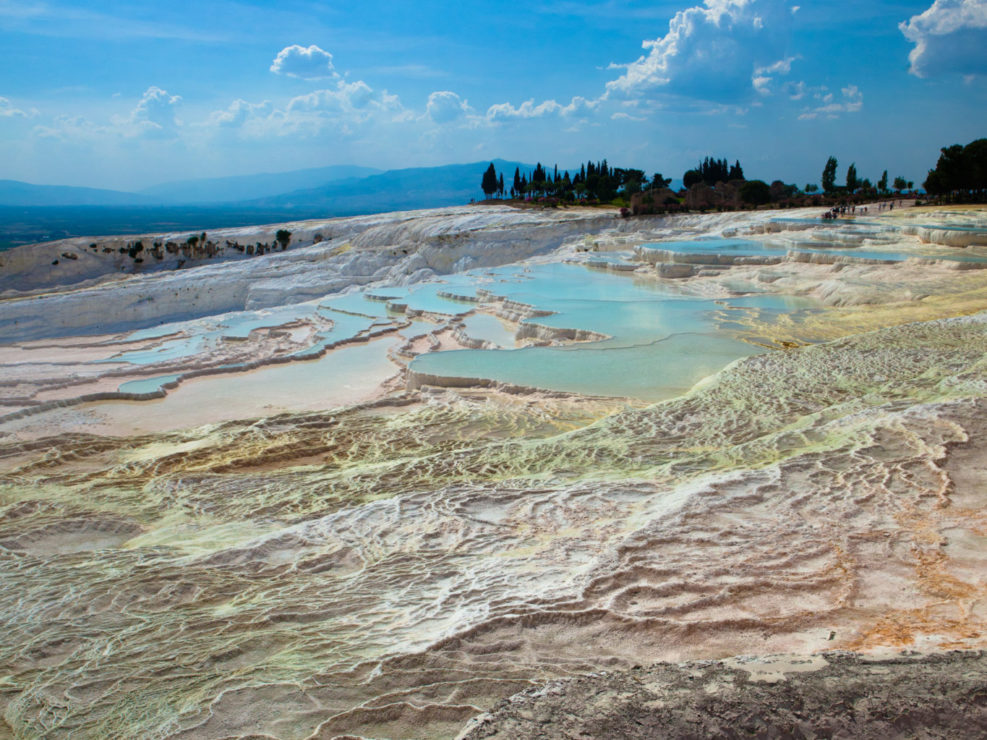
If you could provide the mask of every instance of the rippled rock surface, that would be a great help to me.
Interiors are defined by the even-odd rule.
[[[121,438],[78,435],[5,445],[0,527],[5,587],[1,593],[5,719],[18,735],[223,737],[259,733],[285,738],[355,734],[373,737],[434,737],[453,734],[463,721],[534,681],[657,660],[734,654],[901,644],[949,647],[979,644],[984,633],[984,448],[987,316],[907,326],[742,361],[687,397],[641,409],[627,409],[587,424],[595,409],[561,399],[539,405],[449,396],[414,405],[281,417],[173,435]]]
[[[778,656],[676,665],[662,664],[621,674],[606,674],[553,683],[502,702],[492,714],[474,722],[460,739],[503,738],[627,738],[846,737],[879,740],[901,737],[948,738],[987,735],[984,681],[987,676],[987,657],[981,652],[937,655],[863,659],[851,653],[831,653],[824,656]]]
[[[112,433],[91,424],[100,404],[80,405],[0,425],[0,717],[0,731],[19,737],[330,738],[454,738],[468,721],[510,696],[557,679],[671,661],[718,659],[736,655],[914,648],[929,651],[984,648],[987,631],[987,319],[983,271],[951,271],[925,266],[783,264],[729,267],[724,273],[675,281],[693,295],[736,294],[742,288],[810,289],[836,296],[825,312],[769,327],[743,312],[731,312],[747,333],[778,331],[776,350],[737,361],[683,395],[658,403],[505,388],[398,389],[358,406],[331,405],[238,419],[233,413],[278,391],[304,393],[301,385],[270,389],[245,373],[196,399],[215,416],[201,426]],[[247,335],[273,357],[309,346],[304,327],[278,324]],[[53,336],[50,347],[49,377],[59,380],[97,350]],[[452,242],[456,254],[490,254],[430,221],[429,248]],[[406,352],[423,343],[418,325],[393,343]],[[140,417],[168,401],[114,405]],[[422,319],[403,314],[386,319],[392,333]],[[730,216],[681,222],[725,229]],[[380,239],[415,229],[383,224]],[[222,351],[250,354],[241,338]],[[38,386],[23,366],[19,384]],[[604,238],[624,240],[623,224]],[[818,344],[784,340],[805,334]],[[323,385],[345,384],[330,373]]]

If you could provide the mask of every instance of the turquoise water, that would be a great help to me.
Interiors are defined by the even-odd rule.
[[[799,218],[779,217],[771,219],[772,222],[809,224],[817,226],[841,226],[845,227],[858,226],[865,226],[885,228],[889,226],[906,226],[926,229],[978,233],[983,233],[987,236],[987,226],[973,222],[968,223],[940,224],[917,223],[908,221],[894,222],[886,222],[870,220],[866,218],[857,218],[852,216],[831,220],[826,220],[819,218]]]
[[[319,303],[319,308],[341,312],[355,313],[366,316],[383,318],[387,316],[386,303],[370,299],[362,290],[336,297],[324,299]]]
[[[486,314],[475,314],[465,318],[463,321],[467,335],[476,339],[488,341],[501,347],[510,348],[515,346],[515,331],[509,328],[497,317]]]
[[[556,347],[528,347],[520,349],[447,351],[422,355],[411,362],[411,370],[435,376],[490,379],[510,384],[609,396],[625,396],[657,401],[682,392],[735,359],[760,351],[756,346],[740,341],[718,327],[732,311],[784,312],[812,307],[812,301],[771,295],[717,301],[675,296],[657,281],[639,281],[630,276],[592,270],[578,265],[556,263],[486,271],[484,288],[500,296],[555,313],[526,321],[552,327],[590,330],[610,337],[601,341]]]
[[[151,393],[162,389],[164,385],[176,382],[180,379],[181,375],[175,374],[126,382],[120,385],[118,389],[121,392],[140,394]]]
[[[101,361],[106,362],[124,362],[140,365],[176,360],[195,356],[205,351],[209,345],[218,343],[225,337],[244,339],[255,329],[276,327],[312,316],[317,308],[311,304],[294,304],[280,307],[253,311],[238,311],[207,318],[167,324],[130,333],[124,341],[147,340],[179,333],[185,335],[164,342],[153,348],[123,352]]]
[[[470,297],[475,295],[475,286],[473,282],[478,276],[466,278],[465,274],[448,276],[443,283],[429,283],[409,288],[389,288],[373,293],[381,298],[386,297],[390,299],[388,303],[406,305],[409,311],[421,311],[452,316],[460,315],[474,309],[472,302],[455,300],[438,294],[445,293]]]
[[[905,252],[893,250],[846,248],[771,247],[760,242],[730,239],[707,239],[709,240],[675,241],[641,244],[644,248],[669,251],[674,253],[737,256],[774,256],[783,257],[789,251],[895,262],[903,261],[909,258],[918,257],[964,262],[987,262],[987,256],[967,252],[963,253],[951,248],[924,248]]]
[[[409,339],[431,333],[440,328],[440,325],[425,321],[417,320],[411,320],[408,326],[399,332],[404,338]]]
[[[785,249],[770,249],[761,243],[753,241],[732,239],[705,239],[707,240],[673,241],[641,244],[645,248],[670,251],[677,253],[702,254],[720,254],[736,256],[751,256],[769,254],[785,255]]]
[[[462,350],[425,354],[412,362],[412,370],[439,376],[489,379],[517,385],[605,396],[625,396],[650,401],[662,400],[685,392],[700,380],[720,370],[732,361],[756,353],[757,347],[726,337],[711,335],[679,334],[649,344],[607,348],[600,344],[554,348],[533,347],[516,350]]]
[[[136,350],[121,353],[103,362],[126,362],[131,364],[142,365],[174,360],[197,355],[204,351],[208,338],[215,339],[215,332],[209,332],[205,334],[201,334],[169,340],[156,347],[144,350]]]

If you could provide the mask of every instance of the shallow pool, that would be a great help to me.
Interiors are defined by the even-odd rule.
[[[795,252],[891,262],[899,262],[911,258],[937,259],[962,262],[987,262],[987,254],[957,248],[925,246],[906,251],[886,249],[840,247],[836,248],[821,247],[817,248],[801,245],[773,245],[750,240],[728,239],[703,239],[687,241],[672,241],[641,244],[642,248],[668,251],[673,253],[736,256],[770,256],[783,257],[789,252]]]
[[[562,346],[496,350],[461,350],[432,353],[417,357],[410,365],[411,370],[428,376],[485,379],[525,386],[609,396],[628,396],[650,401],[667,398],[687,390],[698,381],[736,359],[761,351],[758,347],[740,340],[734,332],[721,328],[739,312],[771,313],[811,308],[812,301],[775,296],[751,296],[723,301],[680,297],[673,294],[659,282],[593,270],[579,265],[554,263],[487,271],[483,287],[495,295],[531,305],[539,311],[553,311],[551,315],[533,317],[522,322],[560,329],[582,329],[607,336],[606,340]]]

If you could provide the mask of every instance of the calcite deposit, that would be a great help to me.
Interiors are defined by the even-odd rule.
[[[867,223],[823,224],[812,211],[621,219],[593,210],[528,211],[470,207],[289,225],[297,242],[286,251],[250,258],[220,254],[200,265],[121,271],[117,256],[80,255],[63,274],[50,270],[50,251],[86,250],[91,239],[0,253],[0,568],[0,737],[379,738],[607,736],[629,718],[652,722],[657,701],[695,732],[715,726],[680,709],[693,706],[682,676],[696,674],[734,717],[751,717],[757,704],[776,706],[789,683],[750,688],[741,663],[647,669],[651,664],[784,654],[821,670],[804,679],[814,707],[826,707],[825,683],[844,701],[888,684],[880,664],[849,656],[917,650],[934,657],[888,670],[917,672],[908,706],[973,695],[942,727],[982,718],[983,657],[935,658],[945,651],[979,651],[987,645],[987,300],[987,214],[905,210]],[[569,260],[658,291],[663,301],[720,300],[709,331],[750,349],[690,388],[654,402],[605,392],[581,394],[409,371],[421,353],[511,346],[469,334],[475,316],[524,345],[554,345],[565,354],[592,351],[607,339],[581,325],[564,326],[485,282],[467,296],[462,271],[515,264],[516,273]],[[649,242],[742,237],[783,253],[775,263],[693,261],[689,276],[634,256]],[[894,259],[803,258],[806,240],[821,249],[885,249]],[[798,311],[742,303],[776,295],[806,299]],[[639,345],[653,350],[656,387],[668,372],[663,338]],[[829,724],[810,721],[815,731],[856,726],[835,709]],[[268,231],[224,231],[223,237],[260,241]],[[697,352],[715,335],[685,332]]]

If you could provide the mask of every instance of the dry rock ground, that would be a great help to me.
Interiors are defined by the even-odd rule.
[[[987,655],[983,652],[953,652],[927,655],[908,654],[879,658],[836,652],[815,656],[782,656],[675,664],[661,663],[649,667],[554,682],[504,700],[492,712],[471,721],[459,740],[512,740],[530,738],[585,740],[603,738],[846,738],[882,740],[889,738],[975,738],[987,736]]]

